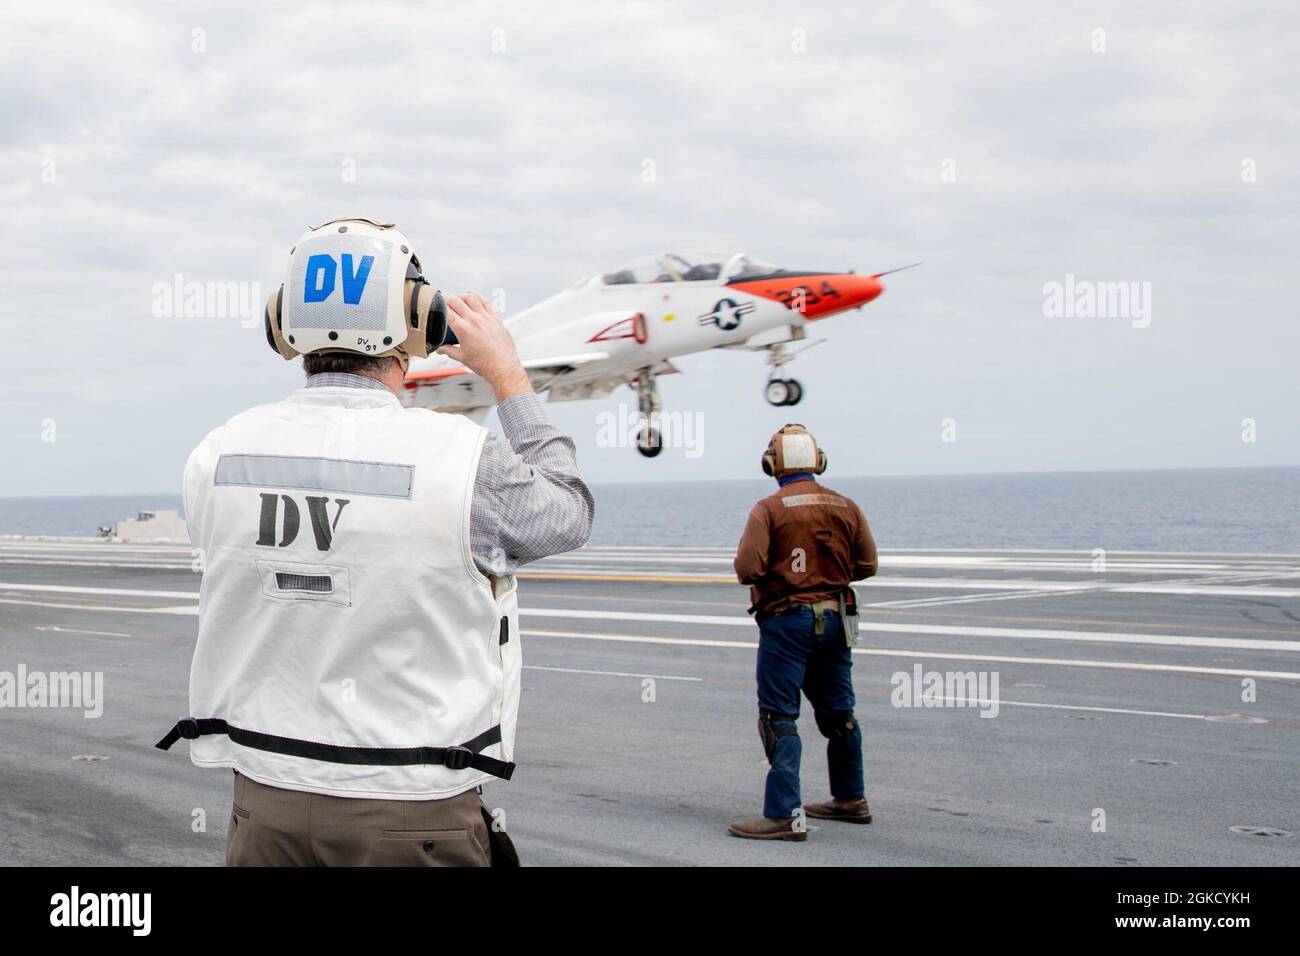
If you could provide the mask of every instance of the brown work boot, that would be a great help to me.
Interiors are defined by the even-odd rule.
[[[755,819],[734,822],[729,825],[728,830],[731,835],[748,839],[805,841],[807,837],[807,830],[801,827],[796,830],[794,818],[778,819],[762,817]]]
[[[828,802],[804,805],[804,810],[807,816],[821,819],[836,820],[867,824],[872,823],[872,816],[865,798],[859,798],[851,800],[842,800],[833,798]]]

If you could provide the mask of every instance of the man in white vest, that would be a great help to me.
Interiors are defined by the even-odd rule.
[[[188,713],[158,745],[163,750],[185,737],[195,765],[234,769],[234,803],[227,843],[226,865],[500,865],[518,861],[508,837],[480,799],[483,782],[512,776],[521,661],[514,570],[525,562],[580,547],[589,536],[595,505],[577,469],[573,443],[550,424],[522,368],[510,332],[478,293],[445,297],[426,282],[410,241],[391,225],[350,218],[313,227],[295,244],[283,287],[267,302],[267,342],[286,360],[302,354],[307,385],[278,403],[251,408],[210,433],[188,459],[184,476],[185,517],[204,566]],[[403,406],[398,400],[409,358],[435,351],[453,355],[494,388],[504,440],[465,417]]]

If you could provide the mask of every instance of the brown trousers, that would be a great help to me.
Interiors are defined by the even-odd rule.
[[[447,799],[427,800],[357,799],[323,795],[267,786],[236,773],[226,855],[226,866],[492,866],[494,843],[498,852],[497,865],[517,864],[514,856],[507,835],[491,831],[491,819],[478,793],[472,790]]]

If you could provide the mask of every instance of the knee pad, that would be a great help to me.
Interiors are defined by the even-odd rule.
[[[824,737],[829,738],[840,737],[852,732],[858,728],[854,712],[850,711],[829,712],[815,711],[815,717],[818,728]]]
[[[771,762],[778,741],[786,737],[798,736],[797,726],[794,717],[769,711],[760,711],[758,722],[759,733],[767,759]]]

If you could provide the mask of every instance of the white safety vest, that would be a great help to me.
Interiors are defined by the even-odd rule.
[[[191,671],[189,716],[159,746],[187,737],[195,765],[232,768],[271,786],[347,797],[429,799],[450,797],[511,771],[521,669],[515,579],[487,579],[472,563],[468,531],[471,496],[485,429],[460,416],[404,407],[387,391],[328,386],[301,390],[279,403],[252,408],[213,431],[193,453],[185,471],[185,506],[190,535],[203,563],[198,639]]]

